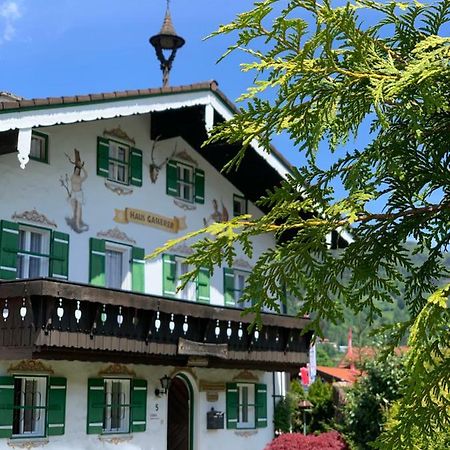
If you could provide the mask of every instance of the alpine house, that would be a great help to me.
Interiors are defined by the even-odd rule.
[[[273,414],[276,398],[284,394],[287,373],[307,363],[310,335],[301,333],[309,320],[268,312],[262,314],[262,329],[250,333],[246,330],[253,317],[241,315],[243,306],[239,301],[249,272],[258,255],[276,242],[270,234],[255,239],[254,261],[239,253],[232,267],[218,268],[212,273],[202,271],[195,282],[178,291],[180,276],[190,269],[184,261],[192,250],[183,244],[151,261],[143,257],[175,236],[248,212],[256,217],[264,213],[254,203],[269,188],[279,184],[291,166],[275,149],[269,156],[255,145],[250,149],[237,172],[221,173],[222,167],[239,151],[237,145],[217,144],[201,147],[215,123],[229,119],[237,111],[214,82],[169,88],[167,79],[176,51],[185,41],[176,35],[168,12],[160,34],[152,37],[164,74],[163,88],[66,97],[27,100],[3,94],[0,100],[0,305],[0,449],[42,447],[49,450],[117,448],[151,450],[261,449],[274,437]],[[172,50],[171,58],[165,59],[163,50]]]

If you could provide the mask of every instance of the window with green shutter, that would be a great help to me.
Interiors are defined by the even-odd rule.
[[[67,381],[65,378],[57,377],[50,377],[48,384],[47,431],[47,436],[64,435],[65,429],[66,391],[67,393]]]
[[[203,303],[210,303],[210,272],[206,269],[201,267],[196,280],[188,282],[183,289],[178,289],[182,284],[182,276],[193,269],[186,263],[186,258],[174,255],[164,254],[163,257],[163,295],[177,298],[185,300],[196,301]]]
[[[67,382],[65,378],[28,375],[19,375],[15,376],[0,377],[0,438],[16,438],[26,437],[26,438],[63,435],[65,430],[66,388]]]
[[[163,264],[163,295],[171,297],[176,297],[177,277],[177,268],[176,257],[173,255],[165,254],[162,256]]]
[[[89,274],[89,280],[91,284],[98,286],[105,286],[105,241],[100,239],[90,238],[90,251]]]
[[[146,431],[147,400],[147,381],[140,379],[133,379],[132,382],[132,393],[131,414],[132,418],[131,425],[131,432],[142,432]]]
[[[87,434],[94,434],[125,433],[132,432],[142,432],[146,430],[147,392],[147,381],[138,379],[108,378],[95,378],[88,380],[88,403],[87,426]]]
[[[256,392],[255,394],[256,398],[256,428],[263,428],[267,427],[268,422],[267,417],[267,385],[263,384],[256,384],[255,388]]]
[[[101,434],[103,431],[103,426],[105,402],[105,387],[103,378],[95,378],[93,379],[88,379],[88,400],[87,423],[87,434]]]
[[[17,254],[19,246],[19,228],[18,224],[4,220],[0,221],[0,279],[7,280],[13,280],[17,278]]]
[[[50,277],[66,280],[68,279],[69,263],[69,246],[70,240],[69,235],[61,232],[54,231],[52,234],[50,262]]]
[[[132,256],[131,261],[132,269],[132,290],[135,292],[145,293],[145,251],[143,248],[133,247],[132,250]]]
[[[2,376],[0,379],[0,438],[7,438],[11,437],[13,432],[13,428],[14,386],[14,378],[11,376]]]
[[[226,386],[226,420],[228,429],[236,429],[238,421],[238,409],[239,399],[237,383],[228,383]]]
[[[197,300],[202,303],[210,303],[210,274],[208,269],[204,268],[200,268],[198,275],[197,284]]]
[[[172,160],[169,160],[167,165],[166,180],[166,190],[167,194],[189,203],[194,203],[204,204],[205,200],[205,172],[202,170],[181,162]]]
[[[135,292],[145,293],[145,249],[110,241],[92,238],[90,240],[90,283],[94,285],[117,289],[131,290]]]
[[[234,306],[242,308],[248,308],[252,306],[252,301],[241,301],[242,296],[243,296],[247,279],[250,273],[246,271],[228,268],[224,268],[224,299],[225,305],[230,306]]]
[[[262,428],[267,427],[267,386],[264,384],[242,383],[228,383],[226,387],[226,402],[227,428],[232,429],[245,429]]]
[[[102,137],[97,137],[97,174],[108,179],[108,180],[127,185],[142,186],[143,178],[143,164],[142,151],[119,141]]]

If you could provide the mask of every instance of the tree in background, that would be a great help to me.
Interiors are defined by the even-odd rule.
[[[318,378],[311,385],[308,390],[307,399],[311,402],[313,406],[308,427],[310,433],[327,431],[332,428],[334,417],[333,392],[331,384],[323,382]]]
[[[369,444],[376,440],[382,432],[388,411],[394,401],[398,401],[402,396],[405,386],[406,377],[403,362],[403,357],[395,356],[367,361],[365,365],[365,373],[347,392],[347,401],[344,414],[345,421],[344,426],[345,433],[353,442],[358,450],[369,450],[373,447]]]
[[[279,308],[278,301],[286,292],[300,299],[298,315],[315,313],[312,328],[320,334],[320,320],[336,323],[342,320],[344,306],[356,313],[366,310],[368,322],[380,315],[380,305],[402,294],[410,317],[389,330],[393,347],[409,332],[410,351],[406,363],[408,378],[395,423],[382,441],[386,449],[412,449],[411,427],[417,427],[418,435],[427,435],[450,427],[450,344],[448,300],[450,285],[440,285],[450,275],[443,263],[443,254],[450,242],[450,157],[449,153],[450,107],[450,38],[441,35],[449,20],[450,0],[441,0],[433,4],[382,2],[363,0],[334,7],[330,0],[260,0],[251,11],[240,14],[231,24],[222,26],[216,34],[236,33],[236,44],[228,52],[243,51],[252,61],[243,65],[243,70],[256,74],[254,83],[240,99],[247,102],[238,115],[212,131],[211,141],[242,143],[242,150],[226,167],[230,171],[244,158],[246,149],[255,139],[269,153],[272,135],[286,132],[304,157],[304,165],[294,169],[284,182],[258,202],[271,211],[259,219],[245,215],[224,223],[217,223],[168,243],[155,254],[184,240],[207,235],[193,245],[194,254],[186,261],[196,267],[184,280],[195,278],[201,267],[210,269],[226,264],[231,265],[238,245],[252,258],[252,237],[269,232],[279,237],[289,235],[259,257],[247,282],[244,300],[257,299],[252,309],[258,319],[263,307]],[[330,252],[327,238],[333,230],[350,231],[354,241],[337,255]],[[412,237],[418,243],[414,251],[424,253],[421,266],[414,265],[404,243]],[[367,143],[352,147],[351,140],[363,130]],[[329,164],[319,163],[318,151],[329,153]],[[342,184],[345,193],[337,197],[333,188]]]

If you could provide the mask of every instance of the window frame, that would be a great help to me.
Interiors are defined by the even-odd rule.
[[[43,438],[47,436],[48,406],[48,395],[49,377],[43,375],[21,374],[13,374],[14,384],[14,391],[13,414],[12,431],[11,439]],[[39,419],[40,424],[38,432],[28,432],[14,433],[16,417],[16,410],[23,411],[27,407],[21,397],[20,407],[16,405],[16,392],[15,383],[17,379],[24,380],[36,380],[40,385],[37,390],[44,399],[44,405],[36,407],[36,406],[31,407],[32,410],[43,410],[44,412],[43,417]],[[19,418],[19,422],[24,419]]]
[[[105,287],[110,289],[131,290],[132,288],[132,246],[127,244],[119,243],[114,241],[104,240],[105,244],[105,264],[104,269],[105,283]],[[107,255],[109,251],[107,250],[122,253],[122,275],[124,275],[121,283],[121,287],[114,287],[108,286],[108,259]]]
[[[129,144],[113,139],[107,138],[108,142],[108,173],[107,180],[116,183],[123,185],[130,186],[131,154],[132,148]],[[126,161],[123,161],[117,158],[110,156],[111,146],[111,142],[121,147],[126,148]],[[109,168],[111,163],[114,164],[115,169],[114,171],[117,176],[117,166],[121,165],[125,167],[125,171],[126,181],[121,181],[116,178],[111,178]]]
[[[244,303],[240,302],[240,300],[245,289],[246,280],[247,280],[251,273],[251,271],[245,270],[240,269],[230,268],[233,272],[234,286],[233,290],[234,296],[234,304],[232,305],[229,304],[228,306],[233,306],[237,308],[244,309],[251,307],[253,302],[249,304],[248,301]],[[239,274],[244,276],[244,287],[242,290],[237,287],[237,283]],[[224,297],[225,295],[225,280],[226,274],[224,274]],[[236,294],[239,292],[242,294],[236,299]]]
[[[195,167],[180,161],[176,161],[177,165],[177,195],[175,198],[191,204],[195,203]],[[190,187],[190,191],[191,195],[189,199],[184,198],[181,194],[182,185]],[[181,171],[186,169],[190,172],[190,181],[186,181],[181,179],[179,175]]]
[[[238,194],[233,194],[233,216],[236,217],[244,214],[248,214],[248,201],[246,197]],[[242,203],[244,207],[244,211],[238,214],[236,213],[235,206],[235,202],[237,201],[242,202]]]
[[[198,302],[198,280],[196,277],[195,281],[189,281],[185,288],[176,292],[175,298],[182,300],[194,302]],[[187,258],[185,256],[177,255],[173,255],[175,258],[176,268],[175,270],[176,274],[175,278],[176,282],[176,291],[181,284],[181,276],[188,272],[192,269],[191,266],[187,265],[187,272],[181,273],[181,267],[184,263]],[[195,294],[194,298],[189,298],[182,295],[189,288],[189,284],[191,285],[191,289],[194,289]]]
[[[30,153],[29,158],[32,160],[37,161],[48,164],[49,162],[49,150],[49,138],[47,134],[37,131],[33,130],[32,133],[31,140],[33,140],[33,138],[37,139],[43,142],[43,147],[44,155],[40,157],[34,156],[31,153],[31,145],[30,148]]]
[[[50,276],[51,260],[52,230],[48,229],[48,228],[31,225],[19,222],[18,225],[19,238],[18,239],[17,258],[16,269],[17,267],[16,279],[30,279],[29,273],[30,257],[39,258],[40,264],[40,275],[36,278],[46,277]],[[39,234],[46,239],[41,244],[41,251],[44,244],[47,244],[47,249],[48,253],[37,252],[33,252],[30,250],[22,250],[20,247],[20,231],[25,231],[30,238],[32,233]],[[27,275],[24,277],[19,277],[19,257],[25,257],[27,268]],[[42,268],[42,260],[47,259],[46,263],[47,267]],[[31,247],[31,241],[28,237],[28,247]]]
[[[257,429],[256,404],[256,383],[247,383],[237,382],[236,384],[238,392],[238,401],[237,408],[238,406],[237,417],[236,428],[241,430],[246,429]],[[241,388],[251,388],[253,392],[253,404],[248,401],[245,404],[241,402]],[[252,416],[252,421],[247,420],[246,422],[241,421],[243,412],[244,405],[247,409],[247,414],[250,418],[250,409],[254,410],[253,411]]]
[[[132,380],[129,378],[124,378],[106,377],[103,378],[105,395],[104,398],[104,414],[102,426],[102,435],[121,434],[127,434],[131,433],[132,419]],[[107,399],[108,391],[107,387],[108,383],[118,382],[123,383],[127,382],[128,386],[127,399],[128,403],[119,403],[119,407],[127,408],[126,419],[120,419],[125,422],[121,428],[119,429],[106,428],[106,422],[108,419],[106,418],[106,411],[108,408],[112,408],[113,403],[108,404]],[[112,421],[112,417],[109,420]]]

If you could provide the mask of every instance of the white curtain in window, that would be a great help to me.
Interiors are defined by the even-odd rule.
[[[118,251],[110,250],[106,250],[106,287],[117,289],[121,289],[123,280],[123,253]]]

